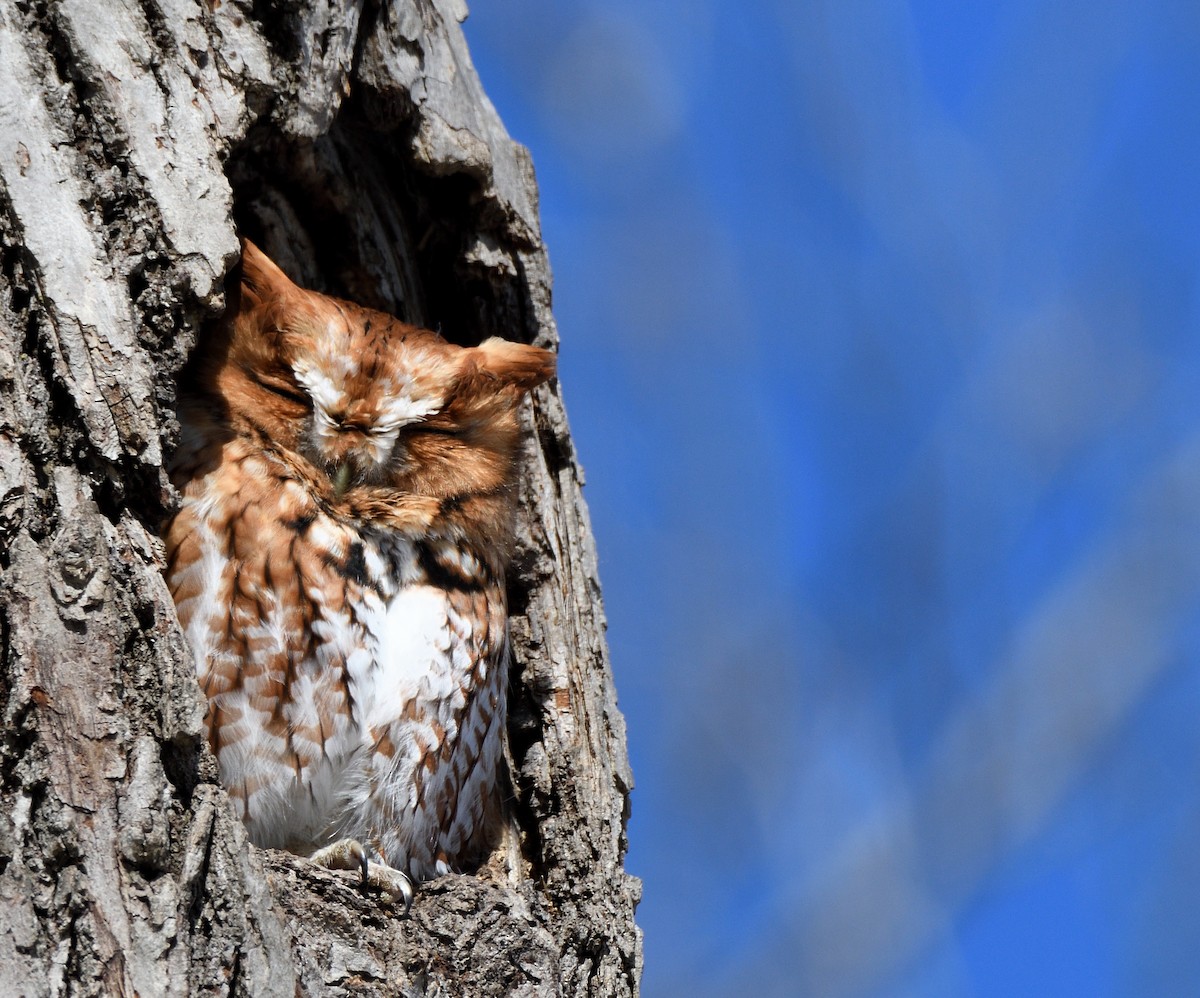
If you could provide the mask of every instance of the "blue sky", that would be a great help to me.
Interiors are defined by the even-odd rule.
[[[644,879],[645,995],[1164,995],[1193,993],[1200,967],[1200,346],[1196,264],[1200,257],[1200,8],[1180,2],[826,0],[822,2],[508,0],[475,5],[465,28],[482,79],[511,133],[534,152],[563,346],[560,369],[598,539],[616,676],[636,777],[629,868]]]

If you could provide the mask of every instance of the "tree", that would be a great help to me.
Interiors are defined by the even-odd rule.
[[[249,0],[0,0],[0,713],[0,982],[22,995],[635,994],[642,956],[634,916],[640,885],[622,870],[631,779],[607,656],[594,548],[580,489],[582,481],[557,388],[539,390],[531,407],[519,553],[510,586],[514,652],[510,728],[515,846],[476,876],[445,877],[424,887],[408,920],[342,875],[249,845],[225,798],[201,735],[202,702],[162,574],[158,528],[177,500],[161,468],[174,432],[175,377],[199,331],[223,306],[223,277],[236,259],[235,219],[300,281],[474,342],[493,334],[554,346],[548,265],[540,236],[533,171],[526,151],[508,138],[475,75],[460,28],[466,8],[455,0],[321,0],[275,5]]]

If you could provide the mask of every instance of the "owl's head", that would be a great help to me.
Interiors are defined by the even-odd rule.
[[[493,338],[472,349],[450,344],[435,333],[408,325],[390,316],[296,286],[260,249],[244,239],[240,280],[217,338],[198,365],[198,387],[221,397],[236,427],[259,435],[272,446],[298,454],[325,475],[335,496],[352,487],[377,486],[442,497],[501,489],[510,484],[518,432],[516,410],[525,392],[554,376],[556,359],[551,351]]]

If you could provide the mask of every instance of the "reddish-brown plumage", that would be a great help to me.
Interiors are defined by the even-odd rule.
[[[181,384],[181,442],[171,470],[184,504],[165,532],[168,581],[209,703],[208,728],[224,781],[256,841],[307,852],[347,835],[374,849],[385,862],[420,878],[477,859],[488,839],[486,815],[495,813],[504,719],[506,632],[503,573],[510,553],[518,405],[525,392],[554,374],[552,353],[496,339],[465,349],[383,314],[298,288],[248,241],[226,318],[201,342]]]

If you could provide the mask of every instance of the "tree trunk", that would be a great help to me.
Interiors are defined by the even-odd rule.
[[[477,875],[444,877],[423,887],[408,920],[340,875],[249,845],[228,804],[201,734],[203,704],[163,578],[158,528],[177,500],[161,468],[174,436],[175,378],[201,326],[220,313],[224,276],[236,259],[235,221],[303,284],[378,307],[467,343],[495,334],[549,346],[557,344],[532,169],[526,151],[508,138],[476,79],[459,25],[467,11],[456,0],[311,0],[297,5],[235,0],[0,0],[0,713],[0,992],[27,995],[619,995],[636,993],[642,952],[633,916],[640,885],[622,870],[631,779],[607,656],[593,543],[558,389],[538,389],[530,409],[519,549],[510,585],[514,655],[509,726],[515,846]]]

